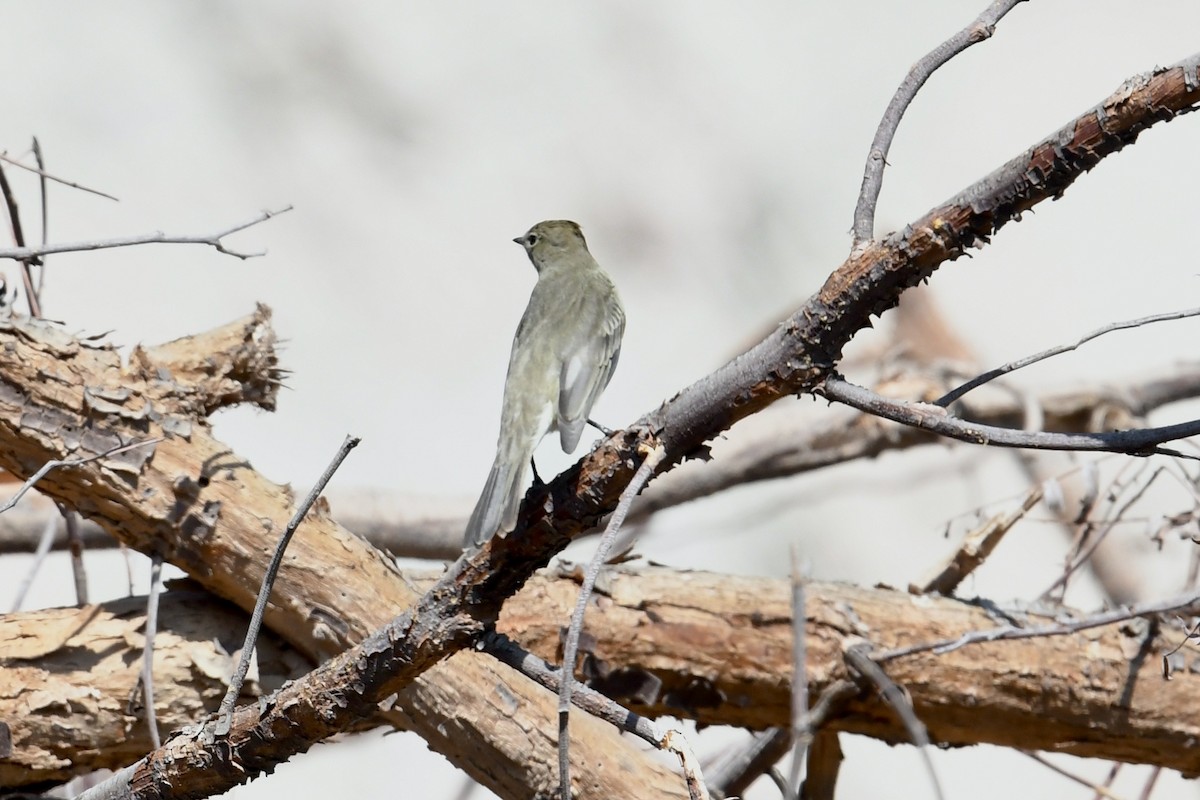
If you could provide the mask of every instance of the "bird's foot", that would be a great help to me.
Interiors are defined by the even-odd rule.
[[[615,431],[604,426],[589,418],[588,417],[587,423],[598,430],[606,436],[612,436]]]

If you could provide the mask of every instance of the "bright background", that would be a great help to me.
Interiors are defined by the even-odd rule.
[[[0,149],[20,157],[37,134],[53,173],[119,196],[118,204],[54,185],[49,199],[53,242],[152,232],[204,234],[289,203],[297,210],[230,240],[231,246],[270,252],[243,263],[200,246],[158,246],[51,257],[44,300],[47,316],[122,344],[155,343],[212,328],[269,303],[291,375],[275,415],[240,408],[217,416],[217,434],[273,480],[308,486],[348,431],[365,437],[334,483],[447,498],[468,510],[490,464],[509,345],[535,273],[511,239],[542,218],[576,218],[622,293],[629,320],[619,369],[595,416],[611,426],[625,425],[726,360],[801,303],[844,258],[863,162],[879,116],[909,65],[981,10],[984,2],[712,3],[515,3],[77,2],[6,4],[5,100]],[[1159,126],[973,256],[944,267],[931,281],[941,308],[988,364],[1064,342],[1109,321],[1188,307],[1199,293],[1192,235],[1199,206],[1198,117]],[[1019,6],[988,41],[956,59],[926,85],[899,130],[879,207],[878,233],[901,227],[1108,95],[1125,79],[1195,51],[1194,0],[1062,0]],[[958,448],[936,448],[742,490],[666,513],[649,525],[639,550],[671,565],[779,575],[798,545],[817,578],[906,586],[951,545],[941,537],[948,518],[1021,490],[1020,473],[1009,456]],[[398,735],[321,748],[231,796],[242,798],[327,794],[316,782],[331,776],[339,796],[367,796],[404,784],[427,797],[454,797],[464,779],[416,740]],[[1190,357],[1198,324],[1188,320],[1109,338],[1020,375],[1032,387],[1121,377]],[[1016,754],[977,748],[937,756],[949,797],[1033,797],[1088,793]],[[1002,600],[1037,591],[1056,573],[1066,544],[1036,527],[1008,543],[969,588]],[[914,751],[849,739],[839,798],[927,790]],[[64,563],[50,563],[30,604],[71,603]],[[36,194],[30,180],[12,170],[28,229],[36,230]],[[1193,796],[1190,785],[1164,775],[1154,796]],[[539,458],[544,473],[569,463],[548,441]],[[14,557],[0,567],[0,586],[12,584],[28,562]],[[1098,601],[1084,582],[1071,600],[1086,607]],[[1098,778],[1107,766],[1063,760]],[[775,796],[762,781],[752,799]]]

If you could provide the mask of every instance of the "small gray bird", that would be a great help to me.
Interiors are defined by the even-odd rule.
[[[608,384],[617,362],[626,318],[613,283],[590,254],[579,225],[569,220],[542,221],[514,241],[525,249],[539,276],[515,335],[505,384],[500,431],[494,463],[465,531],[464,547],[480,546],[496,534],[512,531],[529,478],[534,450],[546,434],[557,429],[564,453],[575,450],[594,403]]]

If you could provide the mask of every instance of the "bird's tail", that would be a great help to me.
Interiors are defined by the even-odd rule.
[[[508,448],[500,447],[498,451],[483,490],[472,513],[464,534],[464,547],[479,547],[499,532],[506,533],[514,528],[521,501],[529,467],[529,458],[523,454],[515,456],[505,452]]]

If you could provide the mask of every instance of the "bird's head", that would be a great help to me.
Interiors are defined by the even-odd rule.
[[[540,272],[545,264],[550,263],[571,262],[571,257],[581,252],[586,253],[588,248],[579,224],[568,220],[550,220],[537,223],[523,235],[512,240],[525,249],[536,269]]]

